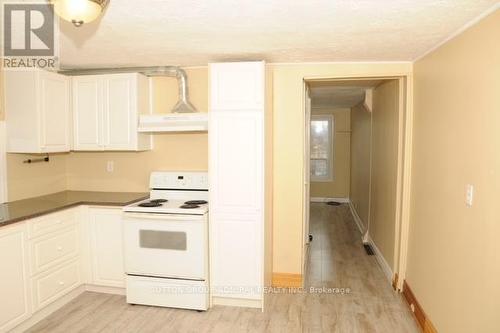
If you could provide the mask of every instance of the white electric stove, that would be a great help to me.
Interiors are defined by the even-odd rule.
[[[130,205],[123,208],[125,269],[127,276],[127,303],[201,310],[207,310],[209,305],[208,260],[208,178],[207,172],[153,172],[150,177],[150,198]]]

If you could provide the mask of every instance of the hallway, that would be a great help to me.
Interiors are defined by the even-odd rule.
[[[402,296],[394,292],[378,264],[375,256],[368,256],[363,247],[360,234],[354,221],[348,205],[332,206],[322,203],[311,203],[310,231],[314,238],[310,245],[308,253],[308,262],[306,270],[306,288],[314,287],[349,288],[351,292],[347,295],[334,295],[327,299],[325,306],[329,306],[336,315],[336,326],[350,328],[345,332],[420,332]]]

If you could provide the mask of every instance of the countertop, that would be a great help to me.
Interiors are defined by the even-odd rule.
[[[105,192],[83,191],[63,191],[57,193],[0,204],[0,227],[32,218],[44,215],[79,205],[118,206],[123,206],[145,199],[149,197],[149,193],[131,192]]]

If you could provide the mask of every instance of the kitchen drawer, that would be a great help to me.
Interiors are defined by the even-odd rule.
[[[34,311],[37,311],[77,287],[81,284],[81,279],[80,268],[78,260],[75,260],[66,264],[62,265],[54,271],[51,271],[46,274],[42,274],[37,277],[32,279],[33,287],[33,301]]]
[[[31,271],[32,275],[40,273],[64,261],[71,259],[79,254],[79,240],[78,229],[76,225],[72,225],[70,228],[64,229],[59,232],[50,234],[44,237],[41,237],[31,241],[31,251],[32,255],[31,266]]]
[[[77,208],[72,208],[74,209],[69,209],[58,212],[33,219],[28,222],[28,236],[30,239],[48,234],[49,233],[54,232],[61,229],[73,224],[76,224],[77,218]]]

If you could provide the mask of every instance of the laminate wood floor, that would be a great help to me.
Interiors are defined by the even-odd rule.
[[[379,267],[374,256],[367,256],[364,251],[359,234],[347,205],[331,206],[324,204],[311,204],[311,229],[314,239],[309,248],[306,287],[307,292],[311,287],[322,293],[271,293],[266,296],[267,306],[264,312],[256,309],[216,306],[206,312],[200,313],[193,311],[152,307],[126,304],[124,296],[86,292],[27,331],[30,332],[115,332],[197,332],[332,332],[347,333],[367,332],[394,333],[419,332],[412,315],[405,304],[400,294],[395,293]],[[350,293],[341,293],[342,288],[350,288]]]

